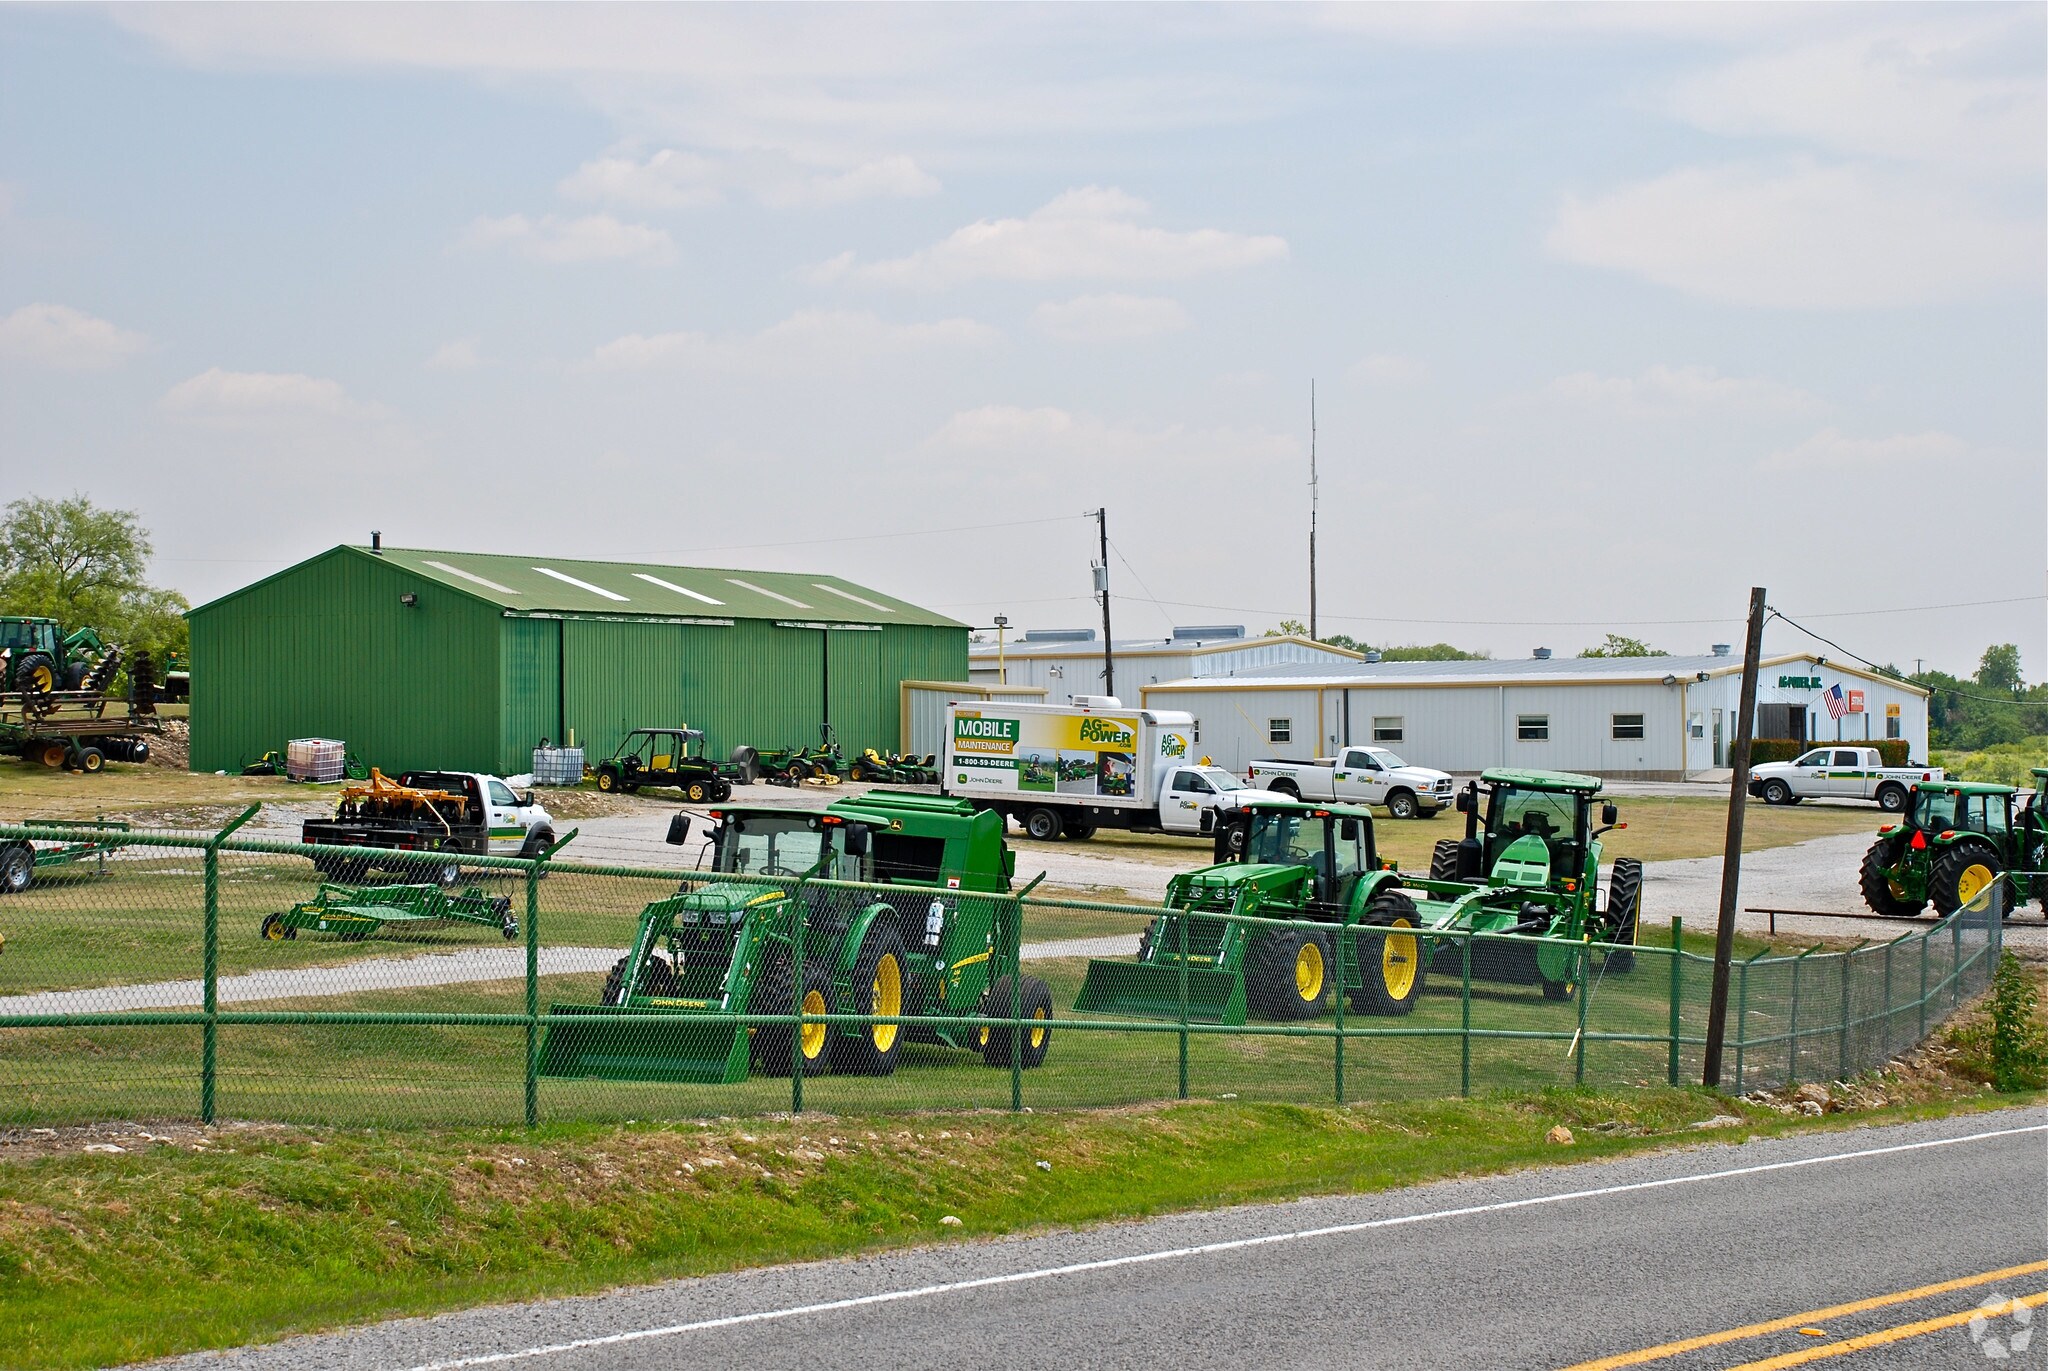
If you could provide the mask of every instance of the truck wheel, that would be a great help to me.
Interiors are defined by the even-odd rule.
[[[788,1077],[791,1071],[792,1026],[788,1024],[762,1024],[755,1033],[750,1054],[755,1068],[766,1075]],[[790,963],[778,960],[763,972],[752,997],[748,1013],[789,1014],[796,1011]],[[801,1039],[797,1041],[804,1076],[821,1074],[829,1066],[828,1025],[821,1023],[804,1024]],[[803,1013],[820,1015],[831,1012],[831,986],[828,974],[813,963],[807,963],[804,976]]]
[[[27,890],[33,883],[34,864],[32,848],[27,843],[12,843],[0,849],[0,893],[17,894]]]
[[[1625,973],[1634,969],[1636,962],[1634,947],[1638,941],[1639,908],[1643,875],[1642,863],[1634,859],[1615,859],[1610,872],[1607,911],[1607,941],[1625,946],[1612,948],[1606,955],[1604,969],[1609,972]]]
[[[1433,847],[1430,865],[1430,880],[1435,881],[1456,881],[1458,873],[1459,842],[1454,839],[1443,839],[1436,842]]]
[[[1398,789],[1389,793],[1385,803],[1391,817],[1402,820],[1416,819],[1419,806],[1413,793],[1403,789]]]
[[[1084,841],[1093,837],[1097,830],[1097,826],[1092,822],[1076,819],[1067,822],[1064,826],[1064,836],[1070,839]]]
[[[1890,876],[1894,843],[1891,839],[1879,839],[1867,851],[1861,863],[1859,875],[1859,886],[1867,906],[1875,913],[1885,917],[1908,918],[1916,917],[1924,906],[1926,900],[1912,901],[1896,895]]]
[[[906,958],[901,940],[894,928],[880,918],[867,930],[851,980],[852,999],[846,1010],[850,1013],[889,1016],[905,1013],[907,979]],[[832,1044],[833,1069],[840,1073],[873,1076],[890,1076],[895,1070],[904,1028],[901,1024],[872,1024],[857,1028],[852,1036],[842,1036],[837,1029]]]
[[[1036,977],[1024,976],[1017,990],[1017,1011],[1022,1020],[1044,1024],[1025,1029],[1020,1064],[1025,1070],[1041,1066],[1049,1050],[1052,1030],[1053,1008],[1049,987]],[[985,1063],[991,1067],[1011,1067],[1016,1034],[1007,1024],[985,1025],[979,1032],[980,1046]],[[1008,975],[998,979],[984,995],[980,1011],[983,1016],[1009,1020],[1011,1012],[1012,982]]]
[[[1882,811],[1893,813],[1903,812],[1907,806],[1909,795],[1905,787],[1897,784],[1889,784],[1879,787],[1875,797],[1878,805]]]
[[[1424,986],[1426,974],[1424,941],[1414,933],[1390,932],[1384,935],[1356,936],[1354,954],[1362,982],[1349,1001],[1354,1011],[1383,1016],[1405,1015],[1413,1010]],[[1375,897],[1366,910],[1363,922],[1370,927],[1398,930],[1417,928],[1420,922],[1412,899],[1398,890],[1385,890]]]
[[[435,883],[443,889],[455,889],[462,880],[462,871],[459,863],[454,861],[443,861],[432,869]]]
[[[1766,782],[1762,791],[1762,797],[1768,805],[1788,805],[1795,802],[1795,798],[1786,782],[1779,779],[1773,779]]]
[[[1928,879],[1928,892],[1937,914],[1945,916],[1968,904],[2003,875],[2004,863],[1989,845],[1978,842],[1968,842],[1950,848],[1935,859]]]
[[[1293,929],[1278,929],[1256,936],[1245,967],[1247,1007],[1262,1018],[1285,1021],[1315,1018],[1325,1012],[1334,970],[1328,942],[1323,934]]]
[[[1044,807],[1036,807],[1027,812],[1024,819],[1024,828],[1028,836],[1038,841],[1051,841],[1059,839],[1064,833],[1064,819],[1057,811]]]
[[[1290,779],[1279,779],[1265,787],[1276,793],[1296,800],[1300,800],[1300,791],[1298,785]]]

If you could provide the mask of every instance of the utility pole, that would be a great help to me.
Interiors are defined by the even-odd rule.
[[[1319,486],[1316,459],[1316,430],[1315,383],[1311,378],[1311,450],[1310,454],[1311,474],[1311,515],[1308,548],[1309,570],[1309,638],[1316,641],[1318,634],[1317,562],[1316,550]]]
[[[1731,961],[1739,886],[1741,853],[1764,621],[1766,589],[1760,587],[1752,589],[1730,786],[1723,869],[1702,1082],[1711,1089],[1720,1087]]]
[[[1103,657],[1104,695],[1115,696],[1109,581],[1109,548],[1106,530],[1106,507],[1093,512],[1098,524],[1100,544],[1100,561],[1095,568],[1095,587],[1101,603],[1103,631]]]

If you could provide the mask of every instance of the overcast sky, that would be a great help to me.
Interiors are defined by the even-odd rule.
[[[978,624],[1087,625],[1094,506],[1108,507],[1118,632],[1305,617],[1310,378],[1318,388],[1323,627],[1379,642],[1446,639],[1506,656],[1579,649],[1612,628],[1683,653],[1737,636],[1750,584],[1856,653],[1967,671],[1987,641],[2019,641],[2029,678],[2045,679],[2044,12],[2042,6],[1127,8],[187,7],[0,9],[0,496],[80,492],[141,513],[157,537],[156,575],[200,602],[375,526],[395,545],[835,572]]]

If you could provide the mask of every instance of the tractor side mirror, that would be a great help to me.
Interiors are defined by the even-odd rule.
[[[857,857],[866,855],[870,851],[869,831],[865,826],[853,825],[845,828],[844,841],[844,850],[847,855]]]
[[[1469,787],[1457,793],[1454,804],[1455,811],[1461,814],[1469,814],[1473,812],[1475,803],[1474,793]]]
[[[1601,811],[1601,824],[1608,826],[1614,826],[1618,821],[1618,809],[1616,805],[1610,802],[1603,804]]]
[[[1359,840],[1361,832],[1360,821],[1354,817],[1346,817],[1340,820],[1339,831],[1339,836],[1342,841],[1349,842],[1355,842]]]
[[[691,828],[691,819],[688,814],[677,812],[671,820],[666,837],[667,844],[680,846],[686,844]]]

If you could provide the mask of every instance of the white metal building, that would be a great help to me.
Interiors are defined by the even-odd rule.
[[[1349,662],[1337,665],[1281,665],[1146,686],[1136,693],[1146,708],[1186,710],[1195,717],[1199,751],[1240,774],[1252,759],[1326,756],[1341,744],[1378,742],[1413,763],[1468,775],[1493,766],[1523,766],[1638,779],[1675,779],[1727,765],[1740,703],[1741,660],[1722,649],[1711,655],[1588,659],[1568,658],[1431,662]],[[1757,736],[1819,741],[1904,738],[1916,762],[1928,755],[1928,691],[1806,653],[1765,658],[1759,682]],[[1826,706],[1826,692],[1839,684],[1846,713],[1837,721]]]
[[[1175,681],[1226,676],[1278,665],[1339,666],[1363,660],[1359,654],[1294,635],[1249,638],[1243,625],[1175,627],[1168,638],[1115,640],[1112,651],[1116,695],[1134,705],[1144,688]],[[1045,703],[1068,704],[1075,695],[1105,695],[1102,642],[1094,629],[1032,630],[1009,642],[970,645],[970,680],[982,685],[1034,686],[1045,690]]]
[[[1006,687],[995,684],[904,680],[900,684],[900,730],[906,752],[920,756],[940,754],[944,751],[946,708],[949,703],[975,700],[1035,704],[1047,703],[1046,690],[1031,686]]]

